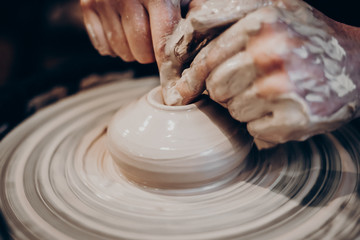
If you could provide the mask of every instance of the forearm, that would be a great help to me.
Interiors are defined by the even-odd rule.
[[[354,117],[360,117],[360,28],[351,26],[337,22],[333,20],[335,28],[338,34],[339,43],[343,46],[346,52],[346,68],[350,78],[356,86],[356,90],[347,97],[349,101],[356,101],[356,105],[355,109]]]
[[[340,111],[345,113],[344,120],[349,120],[359,116],[360,110],[360,73],[359,69],[360,63],[360,28],[345,25],[327,17],[312,7],[311,11],[315,19],[313,20],[310,14],[305,19],[304,29],[309,31],[299,34],[306,36],[306,40],[299,50],[305,51],[304,62],[290,61],[288,63],[287,69],[291,77],[295,72],[298,76],[303,75],[305,78],[301,80],[296,79],[293,82],[296,86],[298,94],[303,97],[309,107],[311,114],[325,119],[330,118]]]

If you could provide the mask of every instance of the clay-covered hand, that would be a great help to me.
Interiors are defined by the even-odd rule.
[[[185,5],[190,1],[178,0],[81,0],[85,25],[91,40],[95,48],[103,55],[119,56],[125,61],[137,61],[141,63],[150,63],[156,61],[161,62],[165,40],[181,17],[181,4]]]
[[[188,104],[206,89],[212,99],[226,107],[234,118],[242,122],[247,122],[247,128],[259,148],[266,148],[292,140],[303,140],[313,135],[336,129],[344,123],[358,116],[360,71],[358,69],[360,58],[358,40],[350,34],[355,30],[327,18],[300,0],[279,0],[277,1],[257,1],[258,5],[251,8],[247,5],[247,11],[241,15],[238,11],[238,20],[218,36],[211,34],[210,28],[205,31],[210,37],[193,37],[197,34],[181,34],[176,29],[174,39],[170,39],[169,46],[173,45],[175,50],[168,64],[168,69],[164,68],[162,72],[163,96],[168,105]],[[189,49],[195,41],[204,45],[202,49],[196,50],[196,55],[193,61]],[[190,24],[194,30],[199,24],[195,16]],[[183,64],[192,59],[191,66],[184,70]],[[228,24],[225,20],[225,25],[217,24],[217,29]]]

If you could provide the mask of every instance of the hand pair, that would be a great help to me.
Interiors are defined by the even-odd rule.
[[[333,21],[300,0],[255,0],[251,1],[241,0],[234,1],[230,0],[208,0],[201,7],[190,12],[185,20],[181,21],[168,42],[166,54],[170,60],[160,70],[164,97],[167,104],[172,105],[188,104],[206,89],[212,99],[227,108],[233,117],[242,122],[247,122],[247,127],[259,148],[267,148],[277,144],[293,140],[303,140],[313,135],[335,129],[358,115],[360,73],[357,69],[360,62],[360,50],[359,39],[352,38],[349,33],[359,30]],[[200,45],[201,49],[193,48]],[[183,68],[190,62],[190,66]]]
[[[98,14],[98,19],[111,19],[117,9],[120,16],[118,23],[124,31],[121,36],[127,36],[111,42],[111,33],[106,39],[105,35],[96,38],[108,43],[94,46],[108,46],[99,52],[114,55],[117,44],[127,42],[128,60],[136,59],[141,62],[148,62],[154,59],[152,54],[139,54],[151,52],[151,46],[144,44],[152,39],[154,43],[155,55],[159,66],[164,98],[167,104],[172,105],[186,104],[192,101],[206,89],[212,99],[227,108],[233,117],[242,122],[247,122],[248,130],[253,136],[258,147],[264,148],[292,140],[303,140],[315,134],[335,129],[358,115],[358,89],[360,74],[356,69],[359,64],[359,41],[351,36],[352,29],[329,19],[300,0],[192,0],[186,19],[180,19],[180,1],[150,1],[146,3],[125,0],[122,7],[112,8],[112,13],[102,17]],[[144,12],[149,14],[150,23],[143,21],[146,31],[135,30],[140,26],[130,22],[124,23],[123,19],[135,19],[123,9],[131,2],[140,4]],[[115,25],[108,28],[103,20],[103,32],[114,32]],[[84,19],[92,19],[94,11],[89,16]],[[124,58],[118,50],[116,54]]]

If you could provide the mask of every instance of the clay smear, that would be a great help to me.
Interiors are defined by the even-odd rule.
[[[290,143],[272,150],[260,152],[253,149],[243,169],[233,181],[219,188],[202,194],[194,193],[179,196],[174,192],[158,192],[133,184],[123,176],[106,149],[105,136],[107,124],[117,110],[143,95],[159,83],[157,79],[124,80],[78,94],[43,110],[24,122],[0,143],[0,201],[2,211],[12,231],[14,239],[210,239],[354,239],[360,236],[358,223],[360,218],[359,197],[356,190],[359,185],[359,133],[349,125],[333,134],[319,136],[303,143]]]

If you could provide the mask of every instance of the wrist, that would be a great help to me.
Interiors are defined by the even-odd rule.
[[[353,99],[347,99],[352,102],[355,103],[354,108],[354,118],[360,117],[360,70],[359,72],[360,66],[360,28],[340,23],[332,20],[334,28],[338,37],[339,42],[345,50],[347,55],[346,58],[346,64],[347,74],[349,75],[356,87],[355,91],[351,94]]]

